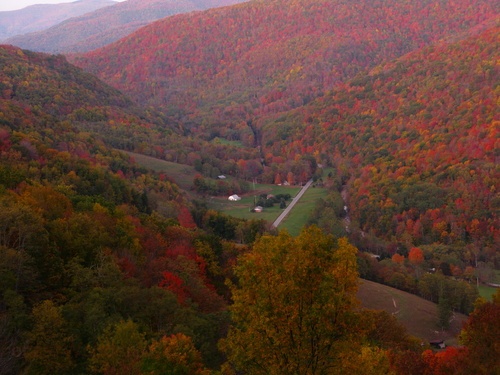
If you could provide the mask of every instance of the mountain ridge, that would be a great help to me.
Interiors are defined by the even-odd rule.
[[[116,4],[114,0],[79,0],[79,1],[57,4],[38,4],[30,6],[17,10],[0,12],[0,41],[5,41],[5,39],[18,35],[44,30],[53,26],[70,18],[79,16],[98,9]]]
[[[477,2],[466,0],[451,4],[447,1],[408,3],[398,1],[382,2],[361,2],[357,4],[341,1],[302,0],[292,2],[272,1],[264,2],[254,1],[231,7],[178,16],[158,21],[113,44],[87,54],[69,57],[71,61],[130,95],[140,103],[165,107],[187,114],[186,120],[199,124],[202,118],[211,123],[234,124],[270,112],[285,111],[303,104],[340,81],[354,77],[357,73],[446,37],[450,37],[493,18],[499,11],[499,6],[486,1]]]
[[[24,48],[40,52],[55,53],[84,52],[92,50],[113,42],[156,20],[176,14],[230,5],[248,0],[128,0],[124,2],[115,3],[111,9],[101,9],[76,17],[72,18],[53,26],[49,29],[38,32],[15,36],[8,39],[4,42]]]

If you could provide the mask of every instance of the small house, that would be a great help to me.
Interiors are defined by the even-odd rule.
[[[443,340],[433,340],[435,341],[431,341],[428,343],[432,346],[431,347],[438,349],[444,349],[446,346]]]
[[[241,200],[241,196],[240,198],[239,196],[235,194],[230,196],[229,195],[228,200],[233,201],[237,201]]]

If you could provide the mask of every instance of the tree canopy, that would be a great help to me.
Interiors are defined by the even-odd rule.
[[[229,359],[228,366],[252,374],[314,374],[335,373],[341,365],[343,356],[358,351],[361,335],[359,317],[353,310],[357,305],[355,293],[357,289],[356,249],[344,239],[336,239],[323,233],[319,228],[312,226],[303,230],[298,237],[293,238],[286,232],[280,232],[278,236],[263,236],[255,244],[252,250],[241,258],[235,270],[239,284],[232,287],[234,304],[230,307],[234,324],[222,346]]]

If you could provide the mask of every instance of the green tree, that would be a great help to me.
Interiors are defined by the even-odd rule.
[[[27,374],[45,374],[49,375],[56,374],[69,374],[74,366],[71,350],[71,345],[74,340],[69,331],[67,324],[62,315],[60,309],[51,301],[47,300],[38,305],[33,308],[33,315],[34,325],[27,338],[28,344],[28,348],[24,356],[28,365],[27,370]]]
[[[439,298],[439,301],[437,306],[438,310],[438,321],[439,325],[443,330],[447,330],[450,326],[450,319],[453,313],[449,302],[448,298],[442,294]]]
[[[241,258],[235,270],[239,283],[232,288],[234,304],[231,308],[233,323],[227,338],[220,343],[229,358],[226,369],[232,368],[251,374],[332,374],[341,372],[343,359],[359,349],[360,326],[357,314],[352,311],[357,304],[356,295],[358,279],[356,260],[356,249],[343,238],[336,240],[331,235],[326,235],[318,228],[314,226],[304,229],[298,237],[294,238],[284,231],[277,236],[264,236],[257,240],[252,250]]]
[[[142,373],[140,367],[146,348],[146,341],[143,334],[139,332],[137,324],[130,320],[122,321],[106,329],[99,338],[96,348],[91,348],[89,361],[91,371],[95,373],[107,375],[138,375]]]

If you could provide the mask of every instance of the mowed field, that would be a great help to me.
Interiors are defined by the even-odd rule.
[[[285,229],[293,236],[297,236],[306,224],[317,203],[318,199],[327,197],[329,191],[325,188],[315,187],[311,186],[305,193],[279,226],[278,229]]]
[[[175,181],[175,182],[179,187],[188,192],[190,191],[193,185],[193,181],[194,177],[197,173],[193,167],[191,166],[170,162],[141,154],[130,152],[125,152],[134,159],[136,163],[143,167],[150,169],[157,172],[162,172],[166,173],[168,177]]]
[[[444,340],[447,345],[458,345],[457,337],[467,316],[457,313],[453,314],[449,330],[443,332],[438,326],[438,312],[436,304],[409,293],[367,280],[360,280],[360,285],[358,293],[359,298],[363,307],[371,309],[384,310],[396,316],[399,322],[405,326],[410,334],[428,342],[434,340]]]
[[[275,204],[273,207],[264,207],[263,211],[259,213],[251,212],[255,202],[259,199],[259,195],[264,194],[268,195],[269,194],[275,195],[280,194],[290,194],[291,198],[287,203],[287,206],[295,195],[300,191],[300,187],[282,186],[262,184],[252,184],[250,192],[241,195],[242,200],[234,202],[228,200],[227,197],[210,197],[207,201],[209,207],[215,209],[231,216],[246,219],[263,219],[271,223],[279,216],[282,211],[279,207],[279,204]]]

